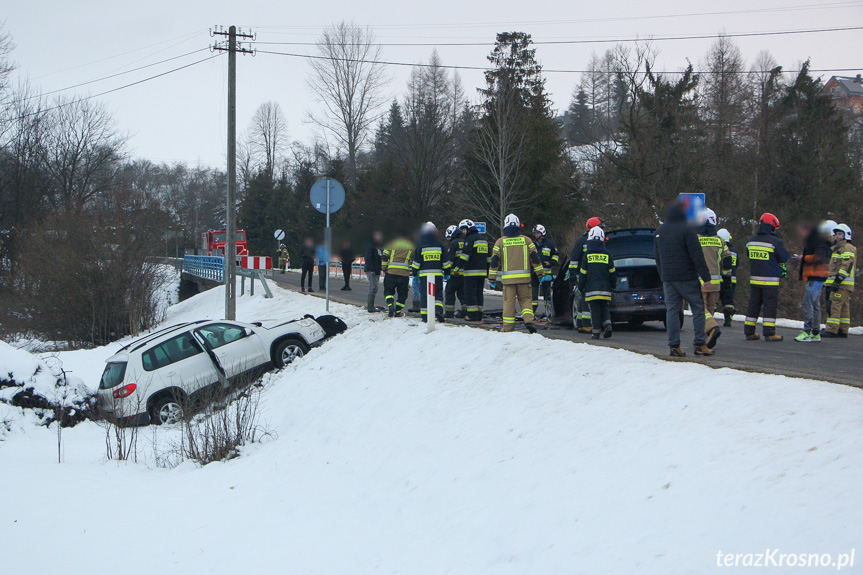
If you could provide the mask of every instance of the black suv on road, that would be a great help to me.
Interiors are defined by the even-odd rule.
[[[656,266],[654,244],[654,228],[634,228],[611,231],[606,234],[606,245],[613,258],[617,274],[617,286],[612,298],[610,309],[612,321],[618,323],[627,322],[633,325],[638,325],[646,321],[665,321],[666,313],[662,283]],[[553,303],[556,316],[554,323],[561,324],[574,324],[575,308],[575,281],[567,280],[569,261],[567,254],[561,261],[561,269],[553,283]]]

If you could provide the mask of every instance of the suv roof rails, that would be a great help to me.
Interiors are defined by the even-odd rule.
[[[178,329],[197,324],[210,320],[197,320],[193,322],[185,322],[166,327],[141,337],[122,347],[119,351],[123,351],[128,349],[132,346],[131,351],[135,351],[150,341],[162,335],[169,333]]]

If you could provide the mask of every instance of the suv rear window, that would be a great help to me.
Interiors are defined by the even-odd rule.
[[[99,388],[102,389],[110,389],[115,387],[122,383],[123,381],[127,365],[127,362],[111,362],[107,364],[100,381]]]
[[[188,332],[165,341],[142,354],[142,363],[145,371],[152,371],[193,356],[202,352],[201,348]]]

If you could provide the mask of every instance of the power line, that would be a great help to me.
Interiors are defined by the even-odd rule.
[[[105,95],[147,82],[194,66],[201,63],[220,57],[222,53],[218,53],[213,55],[143,79],[101,92],[83,97],[48,108],[42,109],[32,112],[10,119],[10,121],[18,121],[35,115],[42,114]]]
[[[630,21],[727,15],[817,10],[830,9],[845,9],[863,5],[859,0],[850,0],[820,4],[807,4],[770,8],[756,8],[721,11],[697,12],[636,16],[627,16],[563,20],[521,21],[516,22],[508,21],[471,23],[431,24],[378,24],[373,27],[377,29],[409,29],[450,28],[478,28],[485,27],[539,25],[556,24],[575,24]],[[290,26],[272,26],[262,25],[257,27],[262,30],[285,30],[323,28],[323,26],[304,25]]]
[[[374,64],[393,66],[428,68],[436,68],[458,70],[490,71],[494,69],[489,67],[457,65],[400,62],[377,60],[368,60],[345,58],[337,58],[317,55],[257,50],[257,53],[320,60]],[[541,71],[548,73],[593,73],[598,71],[594,70],[545,69]],[[809,69],[810,72],[855,72],[858,68],[836,68],[834,69]],[[742,74],[771,72],[769,70],[747,70],[736,73]],[[677,74],[681,71],[654,71],[655,74]],[[782,73],[799,73],[801,70],[782,70]],[[710,72],[700,71],[692,71],[696,74],[705,74]]]
[[[89,62],[33,77],[34,80],[45,77],[77,69],[117,58],[154,47],[177,40],[187,39],[206,31],[206,29],[201,29],[193,32],[142,47]]]
[[[603,39],[558,40],[540,41],[533,41],[533,45],[558,45],[587,44],[666,41],[679,40],[709,39],[721,36],[732,38],[802,34],[863,30],[863,26],[777,31],[713,34],[678,36],[640,37]],[[494,45],[494,40],[485,42],[425,42],[379,43],[380,46],[398,47],[417,46],[429,47],[444,46],[485,46]],[[270,42],[259,41],[252,43],[258,45],[279,45],[316,46],[318,42]],[[349,43],[340,43],[337,45],[356,45]]]
[[[63,88],[53,90],[48,92],[37,94],[11,102],[11,104],[15,104],[57,93],[113,78],[155,66],[207,50],[209,48],[201,48],[187,53],[149,64],[141,66],[125,71],[83,82]]]

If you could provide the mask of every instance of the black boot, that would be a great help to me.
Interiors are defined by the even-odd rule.
[[[369,313],[375,313],[377,310],[375,304],[375,296],[371,295],[369,295],[367,299],[367,309]]]

